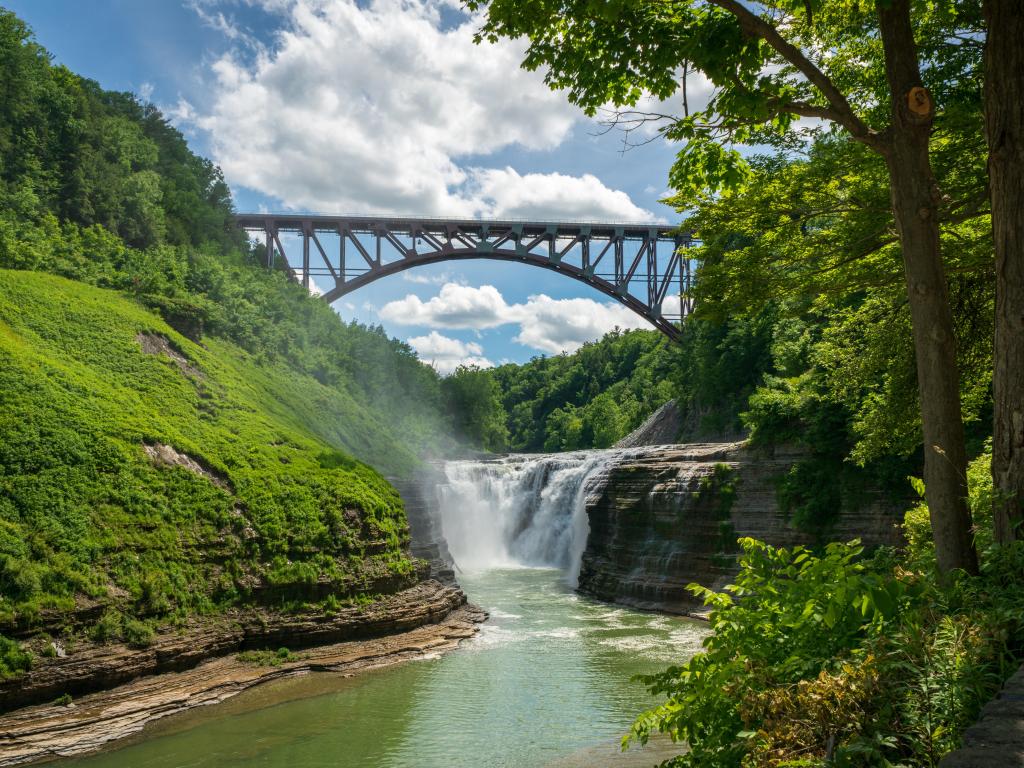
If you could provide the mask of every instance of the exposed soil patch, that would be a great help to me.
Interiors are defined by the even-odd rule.
[[[205,466],[195,459],[165,444],[156,443],[154,444],[144,444],[143,448],[145,453],[156,463],[171,466],[180,466],[196,474],[204,477],[217,486],[230,491],[230,484],[225,478]]]
[[[144,353],[152,355],[162,355],[172,360],[186,376],[202,380],[204,376],[200,370],[194,366],[177,350],[173,347],[168,339],[158,334],[144,333],[139,333],[136,337],[140,344]]]

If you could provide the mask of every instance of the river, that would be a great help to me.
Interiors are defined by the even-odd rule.
[[[309,675],[259,687],[216,707],[195,710],[157,724],[141,739],[106,753],[63,763],[88,768],[189,768],[259,766],[270,768],[354,767],[375,768],[452,768],[490,766],[509,768],[651,765],[676,752],[666,740],[621,754],[617,744],[636,714],[657,702],[631,676],[654,671],[693,655],[706,633],[706,625],[691,620],[640,612],[591,601],[571,589],[581,545],[577,537],[587,535],[578,511],[589,480],[604,459],[578,453],[572,457],[516,457],[498,462],[462,462],[448,464],[449,486],[442,494],[444,528],[455,558],[464,569],[459,578],[470,599],[492,614],[479,634],[452,653],[346,677],[328,674]]]

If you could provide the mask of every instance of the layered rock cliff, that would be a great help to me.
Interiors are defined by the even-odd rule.
[[[591,483],[585,503],[590,529],[579,578],[579,591],[594,597],[647,609],[689,614],[701,607],[685,587],[694,582],[720,589],[735,572],[736,539],[751,536],[780,547],[816,543],[816,536],[796,529],[778,503],[775,483],[801,456],[794,451],[755,452],[741,442],[660,446],[622,459]],[[867,547],[900,544],[899,522],[906,504],[868,490],[857,509],[842,509],[826,534],[830,540],[860,539]]]
[[[407,508],[416,568],[401,584],[385,575],[366,584],[377,593],[327,610],[320,606],[285,611],[259,600],[212,615],[190,617],[182,623],[164,626],[142,643],[95,640],[86,633],[64,631],[56,641],[45,632],[27,635],[22,644],[33,656],[32,667],[16,677],[0,677],[0,766],[86,753],[141,730],[152,721],[195,707],[220,702],[248,688],[280,677],[316,671],[352,672],[451,650],[474,633],[488,614],[469,603],[453,577],[452,561],[440,529],[435,489],[437,481],[428,468],[413,478],[393,481]],[[87,626],[95,621],[103,606],[96,603],[63,618],[63,625]]]
[[[329,614],[319,610],[289,613],[251,606],[231,610],[222,615],[192,618],[184,626],[165,628],[144,645],[93,641],[83,636],[54,642],[40,636],[25,643],[37,654],[32,668],[21,676],[0,680],[0,712],[68,695],[76,697],[84,693],[113,688],[139,677],[188,669],[205,660],[251,649],[303,648],[401,633],[417,627],[438,623],[467,603],[460,588],[443,585],[431,579],[364,605],[345,607]]]
[[[646,419],[639,427],[616,443],[614,448],[630,448],[644,446],[669,444],[676,442],[682,427],[682,418],[676,402],[673,398],[665,403]]]
[[[331,617],[322,614],[262,616],[252,613],[236,615],[235,622],[209,622],[159,637],[151,647],[144,649],[115,645],[93,646],[39,670],[12,693],[67,691],[69,680],[90,681],[98,668],[110,679],[131,680],[115,687],[75,697],[73,705],[65,698],[0,714],[0,767],[92,752],[114,741],[137,733],[152,722],[189,709],[218,703],[256,685],[285,677],[323,671],[349,673],[449,651],[474,633],[487,614],[465,602],[459,590],[429,581],[366,608],[343,611]],[[285,643],[292,649],[317,644],[299,653],[227,653],[253,645],[269,644]],[[144,674],[158,670],[163,674]]]
[[[413,556],[429,564],[429,577],[448,585],[456,585],[454,562],[442,530],[437,491],[438,485],[445,483],[447,479],[437,466],[425,465],[410,476],[389,479],[403,499],[410,532],[410,551]]]

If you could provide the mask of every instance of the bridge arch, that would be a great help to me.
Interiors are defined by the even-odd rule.
[[[669,226],[657,225],[431,219],[390,217],[315,216],[296,214],[241,214],[235,217],[239,226],[265,238],[268,267],[273,265],[275,253],[281,256],[296,279],[309,288],[311,277],[333,278],[334,285],[321,295],[329,303],[378,279],[424,265],[454,260],[485,259],[527,264],[554,271],[584,283],[623,304],[672,339],[679,339],[681,318],[691,311],[691,266],[685,252],[692,240]],[[281,233],[298,234],[301,244],[301,267],[292,266],[281,240]],[[320,237],[328,233],[338,238],[338,247],[329,254]],[[679,296],[679,312],[663,312],[667,298]],[[313,265],[314,253],[322,264]]]

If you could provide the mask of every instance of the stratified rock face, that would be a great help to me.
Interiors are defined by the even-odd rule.
[[[963,746],[942,758],[938,768],[1020,768],[1024,763],[1024,667],[1008,679],[996,697],[982,708],[978,722],[963,733]]]
[[[362,670],[449,651],[476,632],[487,613],[470,605],[458,606],[458,591],[430,582],[416,588],[410,599],[375,607],[369,613],[370,621],[396,621],[411,628],[404,631],[322,645],[284,659],[278,658],[269,666],[234,655],[221,655],[184,670],[141,676],[115,688],[77,697],[71,707],[60,701],[24,708],[0,716],[0,767],[88,753],[117,740],[135,734],[154,721],[193,708],[218,703],[256,685],[289,676],[322,671],[351,673]],[[145,662],[144,653],[121,647],[97,648],[92,663],[105,663],[104,658],[115,660],[111,667]],[[321,640],[324,636],[322,622],[305,619],[300,624],[312,628]],[[335,636],[346,624],[344,620],[328,630],[327,636]],[[161,643],[161,652],[177,653],[175,647]],[[179,638],[178,647],[203,638]],[[343,637],[359,635],[341,631]],[[299,623],[288,632],[301,629]],[[76,664],[89,663],[85,657]],[[242,625],[236,634],[246,631]]]
[[[343,608],[332,614],[317,611],[302,613],[283,613],[253,606],[233,609],[222,615],[190,619],[184,627],[167,627],[145,647],[132,647],[119,643],[98,643],[81,639],[65,649],[64,655],[54,658],[39,657],[29,672],[16,678],[0,679],[0,713],[24,706],[52,700],[64,694],[78,695],[92,691],[109,689],[140,677],[189,669],[208,659],[250,649],[287,647],[293,649],[400,634],[415,628],[438,623],[466,604],[466,597],[460,589],[427,580],[412,587],[384,597],[369,605]]]
[[[409,478],[388,478],[403,500],[410,530],[410,551],[413,556],[427,561],[430,566],[429,577],[448,585],[456,585],[452,558],[442,531],[437,492],[438,486],[447,482],[444,473],[435,466],[427,465]]]
[[[579,578],[579,591],[592,596],[645,609],[684,613],[700,610],[701,605],[685,588],[695,582],[719,590],[735,573],[736,539],[750,536],[780,547],[816,543],[813,536],[795,529],[777,503],[775,480],[801,457],[797,452],[777,450],[771,455],[756,453],[739,442],[662,446],[616,463],[592,486],[586,501],[590,529]],[[841,512],[827,538],[844,541],[858,537],[867,547],[901,544],[899,526],[905,506],[878,494],[870,494],[859,510]]]

